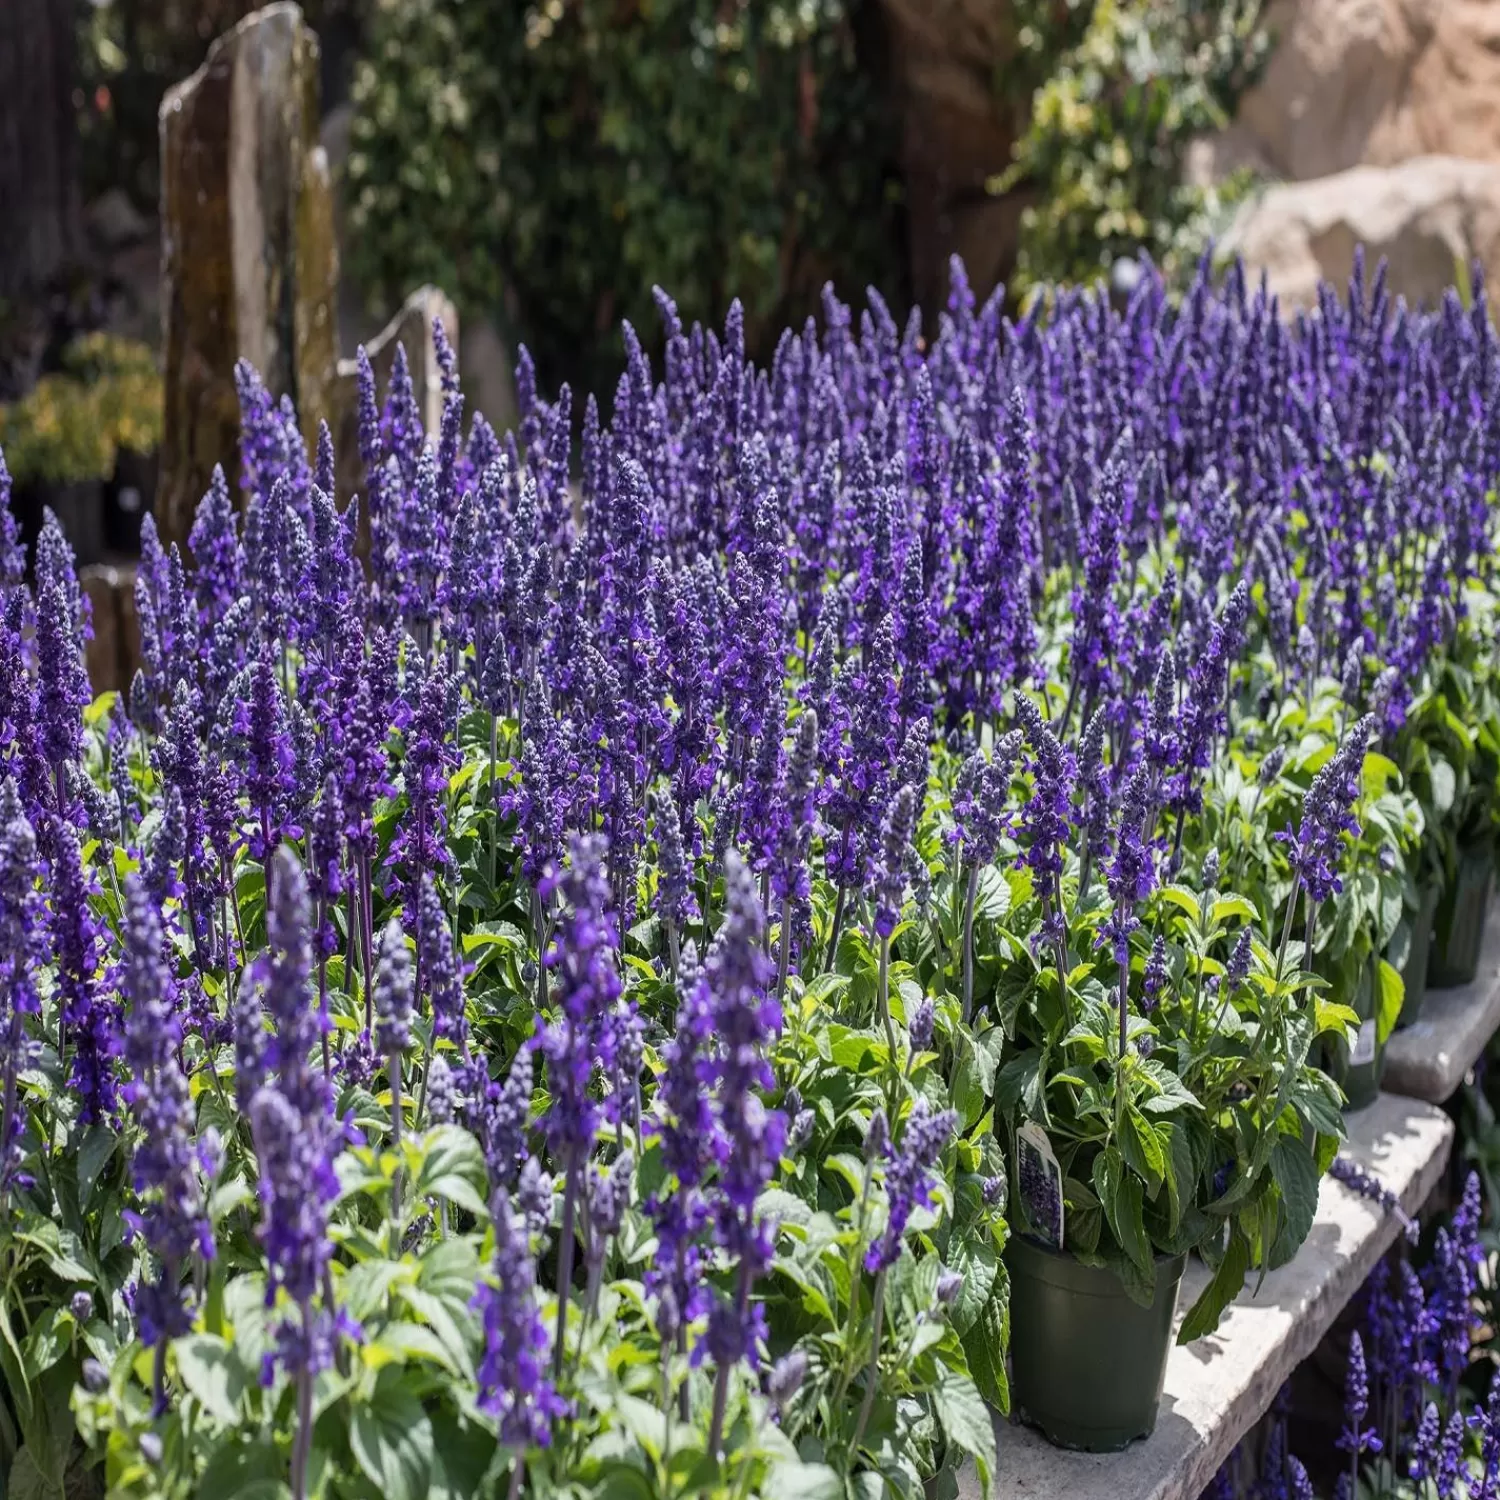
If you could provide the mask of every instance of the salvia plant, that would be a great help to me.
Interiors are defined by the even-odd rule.
[[[215,475],[183,550],[145,525],[136,597],[142,667],[127,692],[90,698],[87,604],[55,519],[28,560],[0,506],[0,1193],[0,1450],[15,1493],[58,1493],[92,1465],[115,1496],[909,1495],[971,1463],[988,1483],[1006,1384],[1008,1222],[1151,1292],[1158,1256],[1196,1249],[1215,1271],[1182,1336],[1206,1332],[1249,1277],[1296,1253],[1342,1130],[1336,1063],[1364,1020],[1388,1031],[1403,995],[1392,949],[1429,851],[1484,841],[1495,817],[1489,497],[1500,462],[1495,341],[1482,301],[1417,314],[1362,280],[1292,325],[1235,270],[1215,289],[1205,267],[1179,302],[1149,275],[1123,312],[1093,293],[1062,295],[1041,322],[975,304],[958,263],[936,337],[825,294],[823,321],[785,334],[769,370],[748,361],[738,306],[720,331],[684,326],[664,293],[665,367],[653,369],[632,329],[613,406],[542,394],[523,354],[517,431],[467,421],[454,355],[435,328],[445,406],[427,433],[403,354],[383,392],[359,360],[359,494],[337,497],[328,433],[308,453],[293,410],[243,365],[238,476]],[[1017,1152],[1021,1131],[1045,1138],[1056,1174]]]

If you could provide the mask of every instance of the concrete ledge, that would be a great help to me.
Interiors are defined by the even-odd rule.
[[[1475,980],[1467,986],[1427,992],[1420,1020],[1395,1032],[1387,1043],[1382,1087],[1390,1092],[1441,1104],[1455,1092],[1500,1025],[1500,898],[1491,903]]]
[[[1004,1500],[1196,1500],[1233,1447],[1269,1407],[1285,1379],[1313,1350],[1400,1231],[1396,1221],[1331,1179],[1323,1179],[1317,1216],[1307,1242],[1292,1263],[1269,1275],[1256,1296],[1251,1285],[1226,1315],[1217,1334],[1171,1352],[1161,1412],[1152,1438],[1116,1455],[1096,1456],[1056,1450],[1030,1429],[996,1418],[999,1459],[993,1495]],[[1348,1117],[1348,1152],[1398,1195],[1407,1211],[1415,1213],[1435,1186],[1447,1161],[1454,1127],[1443,1113],[1428,1103],[1383,1094],[1365,1109]],[[1180,1312],[1187,1308],[1207,1281],[1204,1266],[1193,1261],[1183,1281]],[[960,1500],[978,1500],[982,1493],[975,1472],[967,1469],[959,1481]]]

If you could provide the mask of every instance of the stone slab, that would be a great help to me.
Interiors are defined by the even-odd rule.
[[[1293,1262],[1268,1276],[1257,1294],[1248,1286],[1213,1336],[1171,1351],[1159,1420],[1151,1438],[1114,1455],[1088,1455],[1055,1449],[1026,1427],[996,1417],[999,1463],[992,1494],[999,1500],[1196,1500],[1228,1454],[1271,1404],[1285,1379],[1314,1349],[1400,1231],[1395,1220],[1333,1180],[1324,1178],[1312,1233]],[[1385,1094],[1350,1118],[1346,1152],[1375,1174],[1414,1214],[1439,1180],[1452,1145],[1453,1125],[1441,1111],[1426,1102]],[[1207,1282],[1205,1268],[1194,1261],[1185,1275],[1179,1316]],[[982,1492],[974,1471],[966,1470],[959,1481],[960,1500],[980,1500]]]
[[[1493,899],[1483,938],[1477,975],[1473,983],[1448,990],[1427,990],[1420,1019],[1395,1033],[1387,1044],[1382,1087],[1390,1092],[1439,1103],[1451,1098],[1500,1025],[1500,897]]]

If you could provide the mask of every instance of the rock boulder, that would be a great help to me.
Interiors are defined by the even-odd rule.
[[[1394,165],[1425,154],[1500,161],[1500,5],[1491,0],[1275,0],[1267,21],[1278,39],[1261,81],[1241,99],[1235,125],[1221,146],[1226,163],[1248,161],[1281,178],[1306,181],[1362,165]]]
[[[1344,285],[1352,269],[1355,247],[1364,244],[1369,264],[1385,257],[1391,289],[1412,304],[1435,306],[1471,259],[1482,264],[1488,285],[1500,287],[1500,164],[1445,156],[1423,156],[1389,167],[1361,166],[1312,181],[1272,186],[1244,207],[1221,247],[1225,253],[1243,255],[1253,275],[1263,269],[1284,310],[1314,305],[1320,278]]]
[[[256,12],[214,42],[200,71],[167,93],[161,105],[163,323],[165,339],[165,423],[157,516],[164,543],[184,540],[215,463],[233,464],[240,424],[232,368],[241,356],[255,364],[273,395],[291,395],[311,452],[319,419],[327,415],[336,371],[335,305],[337,270],[329,171],[318,137],[319,43],[295,5],[284,0]]]

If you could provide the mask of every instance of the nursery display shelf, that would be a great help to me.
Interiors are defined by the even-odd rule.
[[[1500,1025],[1500,896],[1490,907],[1475,981],[1453,989],[1427,991],[1420,1020],[1397,1031],[1387,1044],[1382,1087],[1391,1092],[1439,1103],[1451,1097]]]
[[[1054,1449],[1030,1429],[995,1416],[999,1462],[992,1494],[1004,1500],[1196,1500],[1234,1446],[1269,1407],[1289,1373],[1310,1354],[1400,1231],[1396,1219],[1327,1177],[1309,1238],[1292,1262],[1267,1276],[1257,1295],[1248,1286],[1213,1335],[1171,1351],[1159,1417],[1153,1437],[1112,1455],[1091,1455]],[[1348,1119],[1349,1138],[1344,1149],[1396,1193],[1409,1213],[1417,1211],[1441,1176],[1451,1145],[1454,1126],[1440,1110],[1424,1101],[1384,1094]],[[1193,1260],[1184,1276],[1179,1317],[1207,1282],[1205,1267]],[[981,1500],[982,1491],[972,1467],[960,1477],[959,1500]]]

